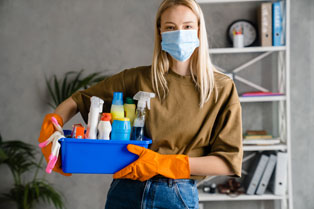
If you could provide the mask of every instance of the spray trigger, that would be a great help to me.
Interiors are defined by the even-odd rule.
[[[133,98],[134,100],[138,100],[138,107],[143,108],[145,108],[147,106],[148,109],[150,109],[150,99],[155,97],[155,94],[150,92],[149,92],[140,91],[136,93]]]

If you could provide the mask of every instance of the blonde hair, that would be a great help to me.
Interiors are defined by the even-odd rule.
[[[167,9],[173,6],[179,5],[183,5],[191,9],[198,19],[199,31],[199,39],[200,43],[198,48],[195,50],[190,59],[190,69],[193,81],[195,83],[200,95],[200,107],[203,107],[204,103],[208,101],[213,91],[214,87],[214,71],[216,71],[209,57],[207,35],[204,18],[202,11],[199,5],[193,0],[164,0],[161,4],[158,10],[156,15],[155,28],[155,40],[153,58],[151,70],[151,74],[153,89],[157,94],[160,99],[164,99],[169,91],[165,77],[165,74],[168,72],[171,65],[171,61],[170,57],[166,52],[161,50],[161,34],[160,36],[161,17],[162,13]],[[161,90],[162,92],[162,97],[161,94]]]

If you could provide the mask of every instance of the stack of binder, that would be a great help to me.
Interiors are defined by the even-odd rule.
[[[246,194],[251,195],[263,195],[268,187],[275,195],[284,195],[286,186],[287,164],[287,153],[278,152],[277,154],[264,153],[258,155],[251,165],[248,175],[244,180],[243,184],[246,190]]]
[[[280,1],[276,2],[272,2],[274,3],[269,2],[261,4],[258,10],[259,36],[261,46],[284,46],[285,44],[285,6],[284,1]]]

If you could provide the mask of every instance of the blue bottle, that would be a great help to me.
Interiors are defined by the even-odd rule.
[[[112,125],[111,140],[130,140],[131,131],[131,127],[129,118],[119,118],[114,120],[113,121]]]

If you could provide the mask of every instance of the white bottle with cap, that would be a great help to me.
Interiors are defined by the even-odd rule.
[[[110,135],[112,128],[110,121],[111,119],[111,114],[109,113],[103,113],[100,121],[98,125],[98,139],[109,140],[110,140]]]
[[[136,117],[134,121],[134,124],[132,129],[131,140],[136,140],[141,141],[144,139],[144,135],[145,115],[145,111],[146,105],[149,110],[150,108],[150,99],[155,97],[155,94],[153,93],[140,91],[138,92],[137,92],[133,98],[134,100],[138,100]]]

